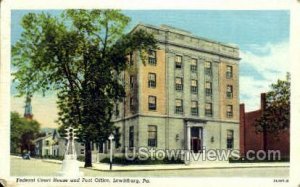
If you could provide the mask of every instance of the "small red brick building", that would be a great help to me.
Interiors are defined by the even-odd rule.
[[[261,105],[260,109],[253,111],[249,112],[245,112],[245,105],[240,103],[240,146],[241,156],[244,157],[247,151],[252,150],[256,152],[260,150],[280,150],[281,158],[285,157],[289,157],[290,149],[290,133],[288,129],[281,133],[276,137],[270,133],[257,133],[255,127],[256,120],[263,114],[266,103],[266,94],[262,92],[261,97]]]

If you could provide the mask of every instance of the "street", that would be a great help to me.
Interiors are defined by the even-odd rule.
[[[90,169],[86,169],[82,168],[80,169],[84,174],[86,176],[92,176],[97,177],[101,176],[106,177],[173,177],[171,176],[178,177],[276,177],[287,178],[289,175],[289,167],[273,167],[271,168],[237,168],[215,169],[197,169],[175,170],[167,170],[145,171],[99,171]],[[61,170],[61,165],[53,163],[45,162],[39,159],[24,160],[20,158],[15,157],[11,157],[11,176],[57,176],[57,172]]]

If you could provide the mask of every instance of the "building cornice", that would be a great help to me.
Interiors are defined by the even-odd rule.
[[[129,116],[127,117],[114,120],[111,121],[115,123],[117,122],[121,122],[125,120],[133,119],[139,117],[151,117],[166,118],[177,119],[181,119],[185,121],[198,122],[206,122],[204,123],[211,122],[228,123],[232,123],[239,124],[239,121],[235,120],[222,120],[218,119],[200,118],[193,118],[181,116],[160,115],[156,115],[140,114],[134,114],[136,115]]]
[[[217,44],[222,46],[227,47],[234,49],[239,49],[239,47],[234,44],[224,43],[226,42],[221,42],[210,39],[203,37],[196,36],[194,35],[189,31],[178,28],[173,27],[171,26],[161,25],[160,27],[149,24],[142,23],[138,23],[132,30],[132,31],[141,26],[154,29],[159,30],[166,32],[169,32],[179,34],[190,37],[196,39],[212,43]]]
[[[240,61],[242,59],[239,57],[235,57],[221,53],[220,53],[213,51],[208,50],[199,48],[186,45],[182,44],[179,44],[174,42],[163,40],[161,40],[157,39],[158,42],[164,45],[172,45],[178,47],[186,48],[187,49],[196,51],[205,53],[213,55],[215,55],[225,58],[236,60]]]

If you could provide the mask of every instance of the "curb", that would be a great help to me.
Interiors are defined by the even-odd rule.
[[[259,166],[209,166],[211,167],[196,166],[192,167],[186,166],[170,168],[124,168],[120,169],[118,168],[116,169],[112,168],[112,170],[106,169],[101,169],[93,167],[94,168],[85,168],[99,171],[107,171],[112,172],[116,171],[120,172],[125,171],[149,171],[168,170],[187,170],[206,169],[226,169],[245,168],[282,168],[284,167],[289,168],[289,165],[263,165]],[[108,165],[107,167],[109,167]]]
[[[266,165],[248,165],[250,164],[244,165],[239,165],[233,166],[235,165],[219,166],[200,165],[188,166],[184,165],[182,166],[170,168],[171,167],[161,168],[118,168],[114,169],[114,165],[112,170],[109,169],[109,165],[105,166],[108,169],[102,169],[94,167],[88,167],[86,168],[80,164],[82,166],[78,166],[81,168],[93,170],[102,171],[114,172],[134,171],[149,171],[168,170],[187,170],[206,169],[226,169],[245,168],[262,168],[289,167],[289,163],[287,164],[282,164],[278,165],[272,164]],[[63,161],[51,160],[41,160],[44,162],[48,162],[52,163],[61,164],[62,162]],[[128,167],[126,166],[121,166],[124,167]],[[115,166],[118,167],[120,166]]]

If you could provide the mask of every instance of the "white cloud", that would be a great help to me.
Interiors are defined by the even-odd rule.
[[[241,103],[245,103],[246,111],[249,111],[259,109],[260,105],[260,93],[268,91],[270,89],[270,85],[275,82],[279,79],[285,79],[286,74],[289,70],[289,45],[287,41],[282,42],[274,44],[267,44],[263,46],[254,45],[255,50],[247,51],[241,51],[240,55],[242,59],[241,62],[241,66],[246,65],[246,64],[254,68],[256,72],[251,75],[247,74],[247,75],[240,74],[240,93]],[[251,51],[256,51],[255,53]]]

